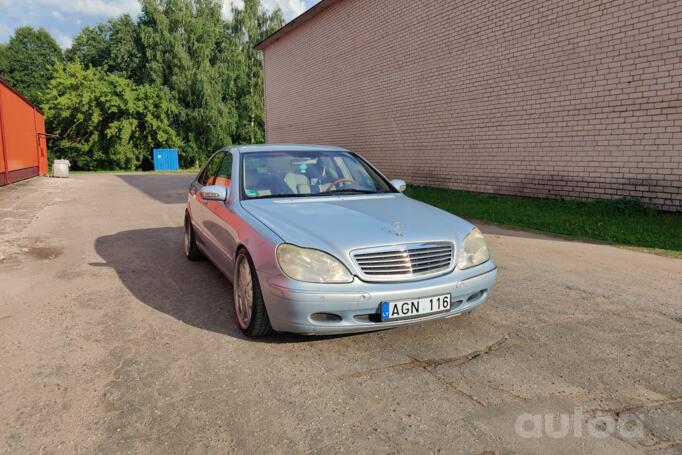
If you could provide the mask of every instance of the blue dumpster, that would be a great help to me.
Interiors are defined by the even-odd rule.
[[[154,157],[154,171],[175,171],[179,170],[178,151],[177,149],[153,149]]]

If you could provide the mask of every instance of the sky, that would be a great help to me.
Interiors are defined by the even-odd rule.
[[[73,37],[84,27],[88,25],[94,25],[101,21],[127,13],[136,16],[140,10],[138,0],[0,0],[0,43],[6,43],[17,27],[29,25],[35,28],[43,27],[52,35],[62,48],[70,47]],[[262,0],[263,5],[270,10],[278,6],[282,9],[286,20],[289,21],[302,13],[319,0]],[[243,0],[224,0],[224,15],[228,18],[232,3],[241,7]]]

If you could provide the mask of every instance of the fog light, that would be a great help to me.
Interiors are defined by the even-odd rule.
[[[311,319],[314,321],[319,322],[339,322],[343,319],[340,315],[329,313],[315,313],[311,315]]]
[[[479,299],[485,294],[486,290],[482,290],[478,292],[475,292],[477,293],[471,295],[467,298],[467,302],[471,302]]]

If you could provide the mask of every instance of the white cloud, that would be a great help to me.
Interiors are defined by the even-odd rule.
[[[289,21],[302,13],[307,9],[304,0],[262,0],[262,4],[268,11],[272,11],[278,7],[282,9],[285,19]],[[231,18],[232,14],[232,7],[243,8],[244,4],[243,0],[223,0],[223,8],[222,8],[224,17]]]
[[[73,43],[73,39],[69,36],[64,34],[60,34],[54,38],[62,49],[67,49],[71,47]]]
[[[278,5],[281,8],[287,21],[288,21],[303,13],[306,9],[305,2],[302,0],[263,0],[263,4],[265,8],[271,11],[275,9]]]
[[[224,18],[228,19],[232,19],[232,7],[236,7],[240,9],[243,8],[244,4],[243,0],[223,0],[222,10],[222,14]]]
[[[91,16],[114,17],[127,13],[134,16],[140,13],[140,5],[137,0],[116,0],[112,1],[100,0],[70,0],[66,1],[60,0],[36,0],[35,3],[50,6],[63,13],[79,13]]]
[[[62,47],[70,47],[73,36],[77,34],[84,25],[93,25],[100,21],[127,13],[134,17],[140,14],[140,5],[138,0],[0,0],[0,42],[6,42],[17,27],[24,25],[30,25],[35,28],[44,27],[52,34]],[[261,0],[265,8],[270,12],[278,7],[282,9],[286,22],[292,20],[319,0]],[[245,0],[222,0],[224,17],[230,18],[232,14],[231,10],[232,6],[243,8]]]
[[[2,22],[0,22],[0,37],[2,37],[9,36],[11,33],[13,29],[9,26]]]

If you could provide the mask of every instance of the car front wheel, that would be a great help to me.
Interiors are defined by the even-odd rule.
[[[203,255],[198,248],[196,244],[196,238],[193,226],[190,218],[188,214],[186,214],[184,222],[184,236],[183,243],[185,256],[191,261],[198,261],[203,259]]]
[[[233,282],[233,299],[236,317],[239,326],[243,333],[251,337],[259,337],[274,333],[270,323],[265,305],[263,300],[258,278],[248,253],[244,250],[240,250],[235,261],[235,274]]]

